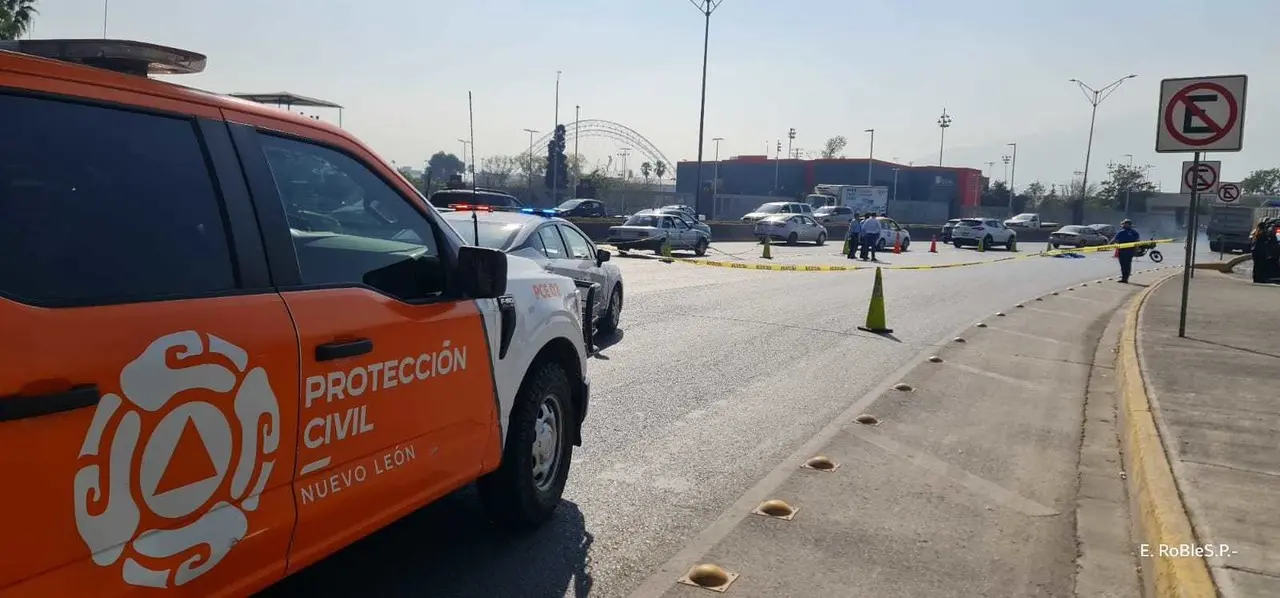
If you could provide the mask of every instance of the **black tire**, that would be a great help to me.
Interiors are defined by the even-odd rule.
[[[884,252],[886,248],[886,243],[884,239],[880,237],[875,244],[876,252]]]
[[[597,325],[597,329],[604,334],[611,334],[617,331],[620,320],[620,312],[622,308],[622,290],[620,286],[616,286],[611,292],[609,298],[609,302],[606,311]]]
[[[817,247],[825,244],[826,238],[825,233],[820,233],[815,243]]]
[[[989,234],[982,239],[982,244],[984,249],[992,249],[993,239]]]
[[[953,243],[955,248],[960,248],[963,246],[962,245],[961,241],[957,240],[956,239]]]
[[[1221,252],[1222,250],[1220,244],[1210,240],[1209,244],[1209,248],[1211,252]]]
[[[792,231],[787,238],[786,243],[789,245],[796,245],[798,242],[798,234]]]
[[[523,382],[511,412],[501,464],[498,469],[480,478],[477,485],[483,506],[492,519],[501,526],[515,530],[532,529],[550,520],[561,500],[571,461],[573,432],[571,428],[577,421],[573,408],[569,378],[562,366],[554,361],[544,361],[533,366]],[[557,443],[553,451],[552,471],[539,478],[534,475],[535,455],[534,443],[537,438],[537,427],[540,421],[545,421],[544,404],[557,413],[552,434]]]
[[[1016,237],[1011,235],[1009,239],[1005,245],[1005,249],[1008,251],[1016,251]]]
[[[910,245],[910,239],[905,237],[901,243],[901,252],[907,252]]]
[[[707,250],[709,243],[705,238],[701,238],[696,244],[694,248],[694,254],[698,257],[702,257],[706,255]]]
[[[1152,249],[1148,254],[1148,255],[1152,262],[1159,263],[1163,261],[1163,257],[1162,253],[1157,250]]]
[[[1057,243],[1053,243],[1052,246],[1055,250],[1060,248],[1060,245]]]

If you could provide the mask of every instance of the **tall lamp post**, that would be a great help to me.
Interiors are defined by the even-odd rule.
[[[792,148],[793,142],[796,138],[796,128],[790,128],[788,132],[788,136],[787,153],[790,160],[793,156]]]
[[[875,128],[868,128],[864,132],[870,134],[870,139],[868,159],[868,165],[867,184],[869,188],[873,182],[872,174],[874,154],[874,144]]]
[[[1011,159],[1009,155],[1003,155],[1001,159],[1004,165],[1004,175],[1003,180],[1007,186],[1009,178],[1009,166]]]
[[[1081,188],[1080,196],[1073,207],[1073,224],[1083,224],[1083,211],[1085,196],[1087,192],[1087,181],[1090,158],[1098,105],[1122,85],[1125,80],[1136,78],[1136,73],[1121,78],[1099,89],[1095,89],[1077,79],[1070,79],[1070,82],[1076,83],[1092,106],[1091,116]]]
[[[573,174],[574,178],[573,182],[574,186],[574,195],[577,196],[577,187],[580,182],[580,172],[581,168],[579,150],[579,132],[580,110],[580,105],[575,105],[575,123],[574,134],[575,138],[574,153],[574,164],[575,166]]]
[[[1013,207],[1015,195],[1014,190],[1014,180],[1016,176],[1016,166],[1017,142],[1012,142],[1007,144],[1009,146],[1013,148],[1011,164],[1011,168],[1009,182],[1009,207],[1010,215],[1013,216]]]
[[[782,149],[782,145],[780,140],[776,140],[775,161],[775,178],[773,192],[772,194],[776,194],[779,187],[780,163],[780,157]]]
[[[524,131],[529,133],[529,147],[526,164],[524,166],[526,170],[528,182],[527,187],[528,199],[532,204],[533,198],[533,175],[532,171],[534,162],[533,147],[534,135],[539,131],[527,127]]]
[[[719,180],[718,175],[720,142],[725,139],[721,137],[714,137],[713,141],[715,145],[714,155],[715,165],[713,170],[712,201],[712,209],[709,213],[709,220],[715,214],[715,210],[718,191],[718,186]]]
[[[698,140],[696,176],[695,203],[695,211],[700,214],[707,214],[702,197],[702,174],[706,103],[706,91],[710,17],[724,0],[689,0],[705,16],[704,39],[704,50],[702,66],[701,93]]]
[[[941,130],[940,140],[939,159],[939,164],[940,168],[943,164],[943,154],[945,143],[945,130],[950,127],[952,122],[952,117],[947,114],[945,107],[937,122]]]
[[[992,173],[995,162],[996,161],[986,161],[985,163],[987,166],[988,178],[990,178],[993,173]]]
[[[552,182],[551,191],[553,204],[559,204],[558,171],[558,157],[561,151],[557,151],[552,161]],[[558,114],[559,104],[561,71],[557,69],[555,84],[554,115],[553,132],[559,127]]]
[[[892,194],[891,201],[896,201],[896,195],[898,187],[898,179],[900,168],[896,167],[892,169],[894,174],[893,183],[893,190]]]

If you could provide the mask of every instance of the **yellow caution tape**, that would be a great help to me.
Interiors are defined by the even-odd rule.
[[[704,266],[761,271],[822,272],[844,272],[878,268],[892,270],[928,270],[976,266],[1039,257],[1049,257],[1065,254],[1110,251],[1141,247],[1154,248],[1155,244],[1173,242],[1175,239],[1161,239],[1090,247],[1042,251],[1034,253],[1025,253],[989,260],[929,265],[886,265],[882,264],[852,265],[789,265],[736,261],[713,260],[698,258],[664,258],[676,262]]]

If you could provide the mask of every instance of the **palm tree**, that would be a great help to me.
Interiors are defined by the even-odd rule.
[[[645,181],[646,186],[653,171],[654,166],[651,162],[646,161],[641,164],[640,169],[642,176]]]
[[[38,12],[35,6],[35,0],[0,0],[0,40],[15,40],[26,34],[31,27],[35,16]]]
[[[661,183],[668,169],[667,165],[663,161],[659,161],[654,164],[654,173]]]

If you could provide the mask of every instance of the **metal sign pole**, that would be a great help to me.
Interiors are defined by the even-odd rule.
[[[1201,157],[1201,152],[1196,151],[1193,158],[1192,171],[1191,198],[1187,222],[1188,228],[1184,266],[1184,272],[1180,310],[1178,336],[1185,339],[1186,322],[1191,274],[1194,264],[1194,250],[1193,243],[1197,234],[1198,220],[1197,216],[1199,195],[1198,188],[1198,175]]]

